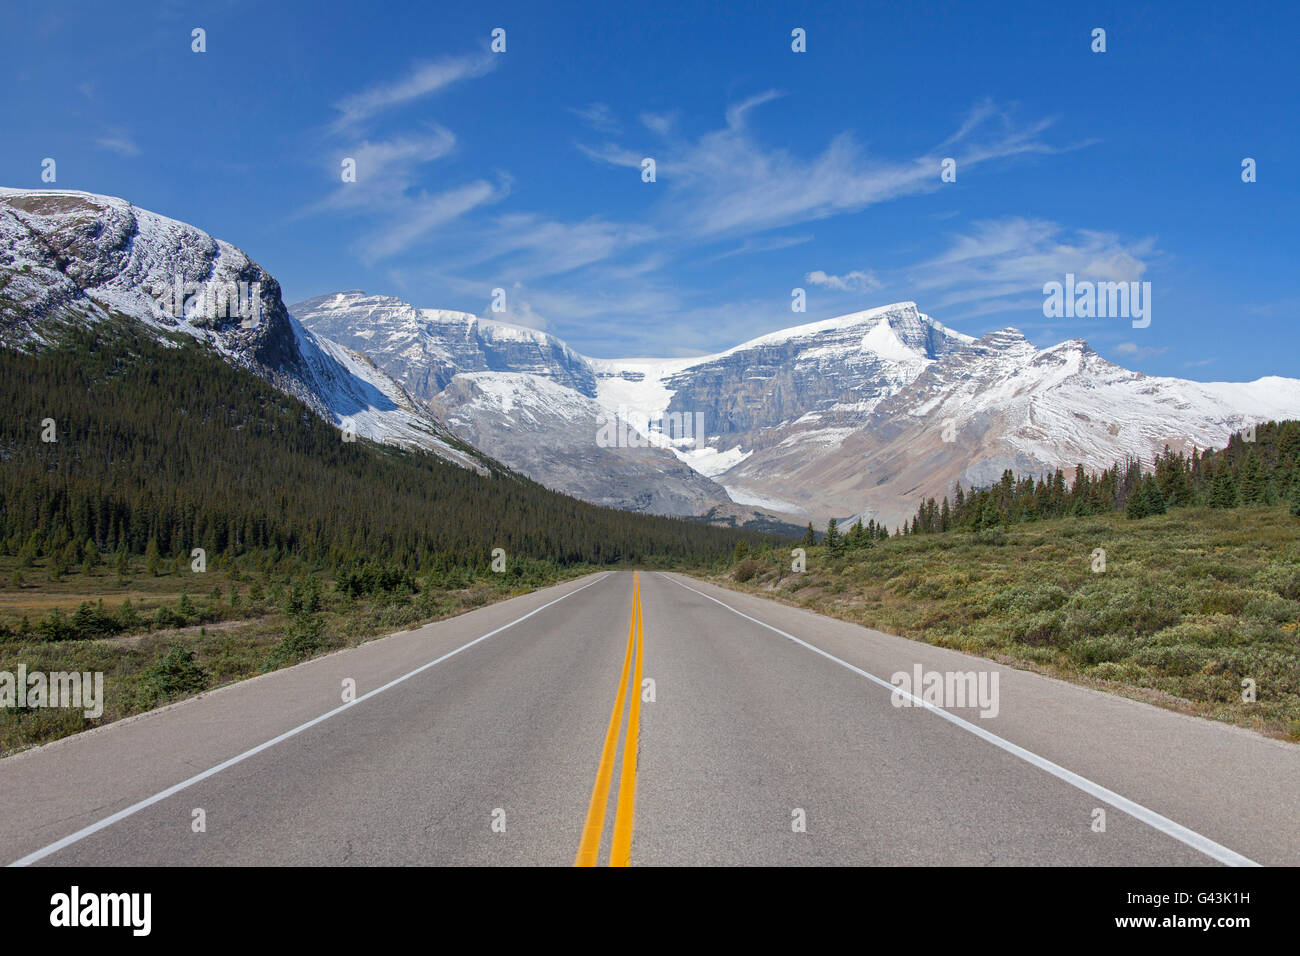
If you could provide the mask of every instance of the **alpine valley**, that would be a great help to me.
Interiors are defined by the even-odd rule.
[[[1146,376],[1105,360],[1079,338],[1038,350],[1017,329],[1004,329],[976,339],[945,327],[907,301],[768,333],[720,353],[688,358],[598,358],[581,355],[552,334],[454,311],[419,308],[395,298],[348,290],[285,306],[275,279],[238,249],[188,225],[137,208],[125,200],[72,191],[0,189],[0,342],[21,350],[39,349],[63,330],[125,316],[164,339],[179,333],[204,342],[224,358],[298,399],[327,421],[379,442],[421,448],[480,472],[500,464],[554,489],[597,504],[643,513],[700,517],[716,523],[774,527],[861,516],[894,525],[959,481],[966,486],[991,484],[1008,468],[1022,476],[1082,465],[1098,470],[1133,456],[1148,462],[1167,445],[1175,451],[1222,445],[1233,432],[1265,420],[1300,417],[1300,380],[1275,377],[1235,385]],[[194,302],[221,300],[210,293],[237,286],[260,290],[257,321],[167,308],[157,283],[181,284]]]

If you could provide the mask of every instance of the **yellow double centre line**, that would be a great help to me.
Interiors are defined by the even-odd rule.
[[[634,825],[636,774],[640,714],[643,648],[642,621],[639,578],[634,571],[632,609],[627,646],[615,701],[606,733],[600,761],[574,866],[597,866],[619,733],[628,696],[629,671],[632,671],[632,689],[622,761],[609,866],[628,866]]]

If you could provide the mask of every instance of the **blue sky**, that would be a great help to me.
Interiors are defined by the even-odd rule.
[[[1145,372],[1214,381],[1298,374],[1300,107],[1294,53],[1300,10],[1295,4],[1009,4],[992,14],[986,4],[738,4],[734,14],[705,4],[320,3],[8,3],[3,10],[0,185],[40,188],[41,159],[57,159],[57,186],[120,196],[237,244],[279,279],[288,302],[346,288],[395,295],[419,305],[488,314],[492,288],[506,288],[507,319],[547,329],[591,356],[672,355],[716,350],[774,329],[909,298],[941,322],[972,335],[1015,325],[1041,347],[1080,335],[1106,357]],[[1150,281],[1152,325],[1136,330],[1126,318],[1044,319],[1042,286],[1070,272],[1082,278]],[[343,158],[357,159],[358,182],[340,182]],[[940,182],[940,161],[957,160],[957,182]],[[807,290],[807,312],[791,313],[792,288]],[[1256,159],[1258,182],[1241,182],[1242,158]],[[490,52],[490,33],[505,28],[506,52]],[[806,30],[807,53],[791,51],[793,28]],[[191,52],[194,27],[206,29],[206,53]],[[656,159],[656,182],[642,182],[642,158]],[[1106,29],[1106,53],[1091,52],[1095,27]]]

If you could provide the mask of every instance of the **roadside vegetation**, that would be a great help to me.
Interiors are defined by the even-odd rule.
[[[1233,723],[1300,742],[1300,519],[1286,500],[1247,507],[1186,506],[1131,519],[1121,512],[1018,522],[880,538],[859,534],[821,536],[819,544],[806,543],[806,572],[793,574],[790,548],[737,546],[728,566],[714,569],[714,581],[881,630],[1116,692],[1184,712]]]
[[[291,560],[224,560],[200,574],[180,560],[150,569],[142,558],[107,566],[79,567],[52,580],[45,559],[26,561],[0,556],[0,672],[92,672],[104,673],[103,716],[93,719],[70,707],[0,707],[0,756],[149,710],[216,687],[443,618],[595,570],[582,564],[564,568],[519,562],[500,573],[460,571],[417,576],[396,567],[364,563],[341,574],[325,573]]]
[[[485,459],[482,472],[459,467],[431,454],[343,437],[304,405],[182,336],[167,346],[126,320],[71,330],[59,341],[28,353],[0,346],[0,695],[6,673],[102,672],[106,708],[95,720],[72,708],[0,706],[0,756],[260,673],[608,566],[688,566],[725,557],[739,540],[769,540],[759,533],[597,507],[552,491]]]

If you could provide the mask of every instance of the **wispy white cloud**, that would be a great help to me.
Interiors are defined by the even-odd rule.
[[[534,302],[524,284],[516,281],[505,292],[504,300],[505,312],[492,311],[496,301],[495,289],[489,296],[479,316],[483,318],[545,331],[549,325],[549,320],[535,307]]]
[[[744,128],[746,114],[757,107],[786,95],[780,90],[768,90],[750,97],[736,104],[731,105],[726,112],[726,121],[728,129],[734,131],[739,131]]]
[[[118,154],[127,157],[139,155],[140,149],[126,131],[120,129],[111,131],[100,137],[96,138],[95,143],[98,147]]]
[[[344,98],[336,104],[339,115],[332,126],[337,132],[352,128],[384,112],[432,94],[462,80],[484,75],[496,67],[500,57],[488,54],[444,58],[436,62],[419,64],[397,81],[372,86]]]
[[[481,180],[448,191],[432,195],[424,193],[406,200],[400,213],[389,218],[382,227],[372,232],[362,240],[362,259],[368,263],[383,260],[402,252],[434,231],[480,206],[500,200],[508,191],[506,187]]]
[[[640,121],[645,127],[662,136],[668,135],[673,130],[676,120],[675,112],[664,113],[642,112],[639,116]]]
[[[420,100],[461,81],[486,74],[496,67],[499,58],[485,53],[418,64],[396,80],[372,85],[335,103],[338,114],[327,130],[326,173],[336,185],[325,198],[301,211],[300,215],[343,214],[368,220],[368,230],[356,244],[363,262],[370,265],[399,255],[478,207],[500,202],[511,190],[510,178],[502,173],[495,184],[482,178],[448,188],[423,189],[421,168],[448,155],[456,148],[456,135],[438,123],[426,121],[413,131],[377,139],[363,134],[370,121],[389,111]],[[347,161],[354,163],[354,181],[344,181],[341,174]]]
[[[621,167],[640,168],[645,157],[645,153],[623,148],[611,143],[606,143],[597,148],[578,143],[577,148],[591,159],[611,165]]]
[[[755,237],[747,238],[738,246],[712,257],[709,261],[716,261],[738,255],[774,251],[799,245],[812,241],[814,237],[811,233],[793,236],[783,236]]]
[[[853,270],[842,276],[829,274],[822,270],[816,270],[806,274],[805,280],[815,285],[843,292],[857,292],[874,291],[883,287],[883,283],[873,273],[860,270]]]
[[[1300,316],[1300,297],[1284,297],[1271,302],[1256,303],[1243,305],[1242,310],[1248,314],[1265,317],[1289,316],[1293,317]]]
[[[373,212],[403,203],[415,180],[418,167],[444,157],[454,149],[457,137],[441,126],[432,125],[424,133],[387,140],[365,140],[344,149],[331,161],[330,172],[340,183],[329,196],[313,207],[311,211],[349,209]],[[345,158],[355,161],[355,182],[343,182],[341,178],[342,163]]]
[[[690,255],[693,249],[729,237],[739,238],[739,244],[705,261],[790,247],[811,240],[811,236],[763,236],[771,230],[860,211],[878,202],[941,188],[941,158],[954,155],[962,172],[991,160],[1058,150],[1041,138],[1050,120],[1020,123],[990,102],[977,103],[960,122],[956,130],[923,155],[889,159],[867,155],[847,132],[831,138],[821,149],[807,156],[764,144],[752,128],[763,107],[784,96],[780,90],[767,90],[732,104],[725,112],[725,125],[695,138],[683,138],[670,114],[640,113],[641,124],[663,138],[652,148],[641,142],[621,143],[618,136],[600,145],[576,144],[580,151],[595,162],[625,169],[638,169],[647,153],[656,159],[656,192],[642,226],[619,226],[602,220],[599,242],[591,241],[576,224],[543,232],[547,245],[561,241],[566,231],[577,229],[588,241],[577,243],[570,254],[547,253],[584,267],[628,251],[641,241],[654,240],[670,259]],[[836,276],[820,270],[808,274],[808,282],[843,293],[868,293],[885,287],[876,273],[859,270]],[[602,111],[593,111],[591,119],[609,119]]]
[[[616,134],[621,132],[621,127],[613,111],[609,105],[602,102],[595,102],[586,107],[582,108],[569,107],[569,111],[582,119],[584,123],[596,131],[608,134]]]
[[[1116,234],[1092,230],[1069,230],[1055,222],[1017,217],[1003,219],[977,222],[969,232],[952,236],[947,250],[908,269],[908,281],[915,290],[931,292],[930,308],[954,310],[950,318],[965,318],[1005,311],[1017,311],[1029,304],[1041,309],[1043,284],[1062,280],[1067,273],[1094,281],[1137,281],[1147,271],[1149,260],[1159,256],[1153,236],[1129,241]]]
[[[660,219],[674,223],[676,234],[684,239],[750,233],[857,212],[877,203],[939,189],[941,161],[951,155],[962,172],[994,160],[1060,151],[1041,138],[1052,122],[1044,119],[1022,124],[987,101],[972,107],[955,132],[923,155],[890,159],[868,156],[847,132],[833,137],[820,152],[806,158],[785,148],[765,146],[751,128],[751,118],[764,105],[784,95],[770,89],[734,104],[726,110],[726,125],[690,141],[669,140],[655,155],[658,181],[666,193],[655,209]],[[640,166],[644,153],[608,142],[601,147],[579,146],[590,159],[616,166]]]
[[[473,252],[462,255],[451,267],[463,269],[491,263],[494,271],[507,275],[514,281],[526,281],[562,274],[606,260],[650,241],[656,234],[652,227],[616,222],[597,217],[571,223],[527,213],[513,213],[498,217],[488,228],[476,230]]]
[[[709,349],[722,335],[748,337],[761,329],[790,324],[789,301],[782,295],[746,303],[718,302],[717,290],[692,288],[670,273],[675,261],[712,262],[810,243],[812,234],[778,234],[773,231],[859,211],[878,203],[941,188],[940,160],[953,155],[962,174],[981,163],[1062,149],[1043,140],[1050,120],[1020,122],[988,101],[976,104],[936,146],[917,155],[888,158],[869,154],[846,132],[805,150],[765,143],[755,128],[765,107],[784,95],[768,89],[728,107],[723,127],[686,137],[673,113],[641,112],[626,133],[609,104],[593,103],[570,111],[608,139],[603,145],[575,144],[591,160],[634,172],[647,154],[656,158],[658,182],[647,186],[646,214],[622,222],[601,214],[572,220],[530,212],[467,216],[501,199],[510,187],[481,181],[437,195],[422,194],[402,209],[419,180],[418,167],[454,149],[455,137],[439,127],[400,139],[362,142],[356,149],[358,164],[380,170],[387,187],[372,204],[361,191],[346,195],[339,189],[326,203],[348,212],[381,208],[387,221],[365,238],[364,256],[371,261],[393,257],[465,215],[454,235],[436,243],[438,284],[473,301],[499,286],[510,290],[508,315],[483,314],[534,327],[588,325],[600,319],[621,326],[608,354],[637,349],[649,338],[672,337],[683,353]],[[1101,233],[1067,233],[1059,224],[1013,219],[977,225],[952,239],[947,249],[910,269],[798,272],[818,288],[848,297],[904,288],[934,291],[928,306],[979,315],[1027,304],[1041,308],[1041,285],[1069,263],[1077,274],[1140,274],[1153,247]],[[340,111],[346,118],[370,115],[431,85],[408,80],[372,90]],[[700,248],[718,253],[701,261]]]
[[[1140,360],[1161,355],[1169,351],[1168,347],[1158,347],[1140,346],[1132,342],[1125,342],[1115,346],[1113,350],[1116,354],[1132,360]]]

